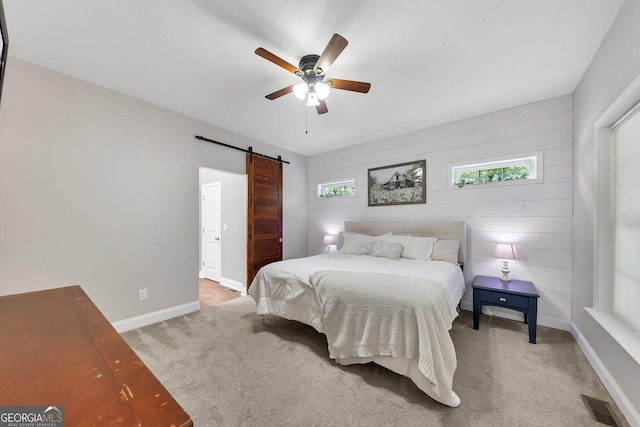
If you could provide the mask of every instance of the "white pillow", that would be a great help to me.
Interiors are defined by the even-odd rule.
[[[408,235],[394,235],[390,233],[383,235],[379,236],[374,240],[378,240],[387,243],[398,243],[403,245],[404,246],[406,242],[409,237]]]
[[[425,237],[408,235],[410,236],[404,236],[406,239],[402,253],[402,257],[417,260],[427,261],[431,259],[434,243],[436,243],[437,239],[433,237]]]
[[[444,261],[452,263],[458,266],[458,255],[460,244],[460,242],[456,240],[437,240],[434,245],[433,250],[431,254],[431,259],[435,261]]]

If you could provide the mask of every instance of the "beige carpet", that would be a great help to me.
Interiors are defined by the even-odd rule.
[[[572,337],[568,332],[538,326],[537,345],[529,344],[525,324],[482,315],[479,331],[472,330],[471,312],[463,311],[451,332],[459,360],[453,386],[463,402],[458,408],[449,408],[430,399],[409,380],[374,364],[341,366],[329,359],[326,338],[310,327],[270,316],[271,325],[264,325],[256,314],[254,301],[248,296],[167,321],[124,333],[125,339],[190,415],[197,426],[530,426],[604,426],[594,420],[581,399],[582,394],[610,402],[621,420],[622,416]]]

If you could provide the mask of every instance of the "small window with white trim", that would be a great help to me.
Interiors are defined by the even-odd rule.
[[[471,163],[467,162],[451,165],[449,182],[451,188],[463,188],[467,186],[473,186],[481,184],[504,184],[537,183],[542,182],[542,152],[514,156],[488,159]]]
[[[339,197],[356,196],[356,182],[355,178],[338,181],[328,182],[323,183],[319,183],[317,189],[317,198]]]

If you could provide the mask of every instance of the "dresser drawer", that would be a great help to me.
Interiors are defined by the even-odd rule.
[[[498,292],[492,291],[482,290],[481,295],[481,299],[482,303],[499,305],[507,307],[515,307],[524,309],[528,308],[528,302],[529,298],[525,296],[521,296],[508,293]]]

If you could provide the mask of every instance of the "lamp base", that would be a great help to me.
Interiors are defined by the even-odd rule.
[[[508,268],[508,263],[507,261],[503,261],[503,267],[501,271],[502,273],[502,277],[499,279],[504,282],[508,282],[512,280],[511,279],[509,276],[510,271]]]

